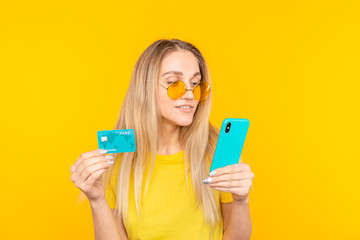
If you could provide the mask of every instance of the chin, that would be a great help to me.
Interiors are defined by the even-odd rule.
[[[182,119],[181,118],[176,120],[177,125],[182,126],[187,126],[191,125],[193,121],[193,117],[191,116],[190,118],[186,118]]]
[[[192,124],[192,121],[188,121],[190,122],[180,122],[176,125],[183,126],[188,126]]]
[[[169,121],[176,125],[181,126],[188,126],[192,124],[193,120],[193,116],[191,116],[186,117],[179,117],[175,119],[173,118],[167,118]]]

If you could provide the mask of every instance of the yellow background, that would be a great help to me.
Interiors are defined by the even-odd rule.
[[[359,155],[360,79],[360,34],[359,1],[140,1],[42,1],[2,1],[0,5],[0,62],[1,172],[0,233],[2,239],[94,239],[90,204],[77,205],[77,198],[80,191],[70,180],[70,167],[83,152],[97,149],[96,131],[113,129],[136,60],[151,43],[161,38],[178,38],[192,43],[200,49],[209,65],[213,81],[214,102],[210,121],[219,127],[225,117],[249,118],[250,126],[243,153],[244,161],[250,165],[255,176],[250,194],[250,208],[253,227],[252,239],[360,239]]]

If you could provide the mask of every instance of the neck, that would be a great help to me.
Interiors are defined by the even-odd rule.
[[[182,150],[181,145],[179,139],[180,126],[174,124],[162,119],[160,126],[158,137],[157,152],[157,154],[165,155],[169,155],[177,153]]]

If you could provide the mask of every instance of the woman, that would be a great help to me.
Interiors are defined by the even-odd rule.
[[[206,63],[200,51],[192,44],[176,39],[161,39],[150,45],[142,54],[135,65],[128,90],[122,105],[119,117],[114,129],[134,129],[137,150],[133,152],[111,154],[105,156],[106,151],[100,149],[83,153],[71,167],[71,179],[88,199],[92,210],[96,239],[250,239],[252,227],[249,210],[249,193],[254,175],[251,171],[249,165],[245,164],[240,156],[240,163],[217,169],[207,178],[220,130],[209,122],[212,99],[210,74]]]

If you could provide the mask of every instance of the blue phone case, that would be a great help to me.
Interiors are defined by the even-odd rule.
[[[226,118],[223,122],[221,128],[214,155],[210,169],[210,172],[218,168],[221,168],[230,165],[239,163],[240,157],[243,147],[247,133],[249,125],[249,119],[231,118]],[[231,124],[228,132],[226,132],[226,128],[229,123]]]
[[[98,131],[97,133],[99,149],[103,149],[108,150],[107,154],[108,153],[133,152],[136,151],[135,137],[133,129],[120,129],[116,130],[112,130]]]

